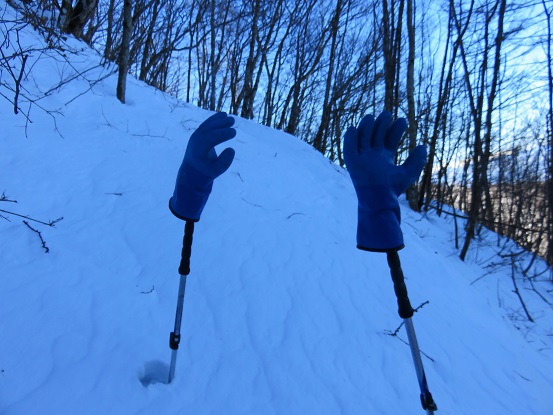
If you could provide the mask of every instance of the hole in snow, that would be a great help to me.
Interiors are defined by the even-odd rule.
[[[143,386],[146,387],[157,383],[168,384],[169,370],[169,366],[165,363],[161,361],[151,361],[145,363],[143,372],[140,374],[139,379]]]

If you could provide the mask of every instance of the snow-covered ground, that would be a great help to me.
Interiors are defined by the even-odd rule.
[[[126,106],[115,99],[115,74],[93,85],[80,76],[39,102],[46,109],[61,111],[53,118],[35,106],[29,125],[6,99],[0,98],[0,191],[5,193],[0,209],[47,222],[62,218],[51,227],[0,211],[0,415],[59,414],[423,414],[416,377],[403,328],[396,337],[387,334],[401,325],[385,255],[358,251],[355,247],[356,197],[347,173],[292,136],[237,118],[237,137],[230,142],[237,156],[229,171],[218,179],[195,233],[183,315],[181,344],[174,382],[142,385],[141,378],[165,376],[170,358],[169,335],[174,323],[183,222],[172,216],[167,206],[189,135],[210,113],[180,102],[129,78]],[[522,292],[537,323],[513,322],[521,306],[513,295],[510,268],[501,267],[485,277],[485,266],[494,255],[495,236],[487,233],[464,264],[454,252],[452,219],[414,213],[402,202],[406,248],[400,254],[413,306],[428,302],[413,317],[429,384],[441,414],[546,415],[553,413],[553,311],[533,290]],[[27,66],[33,72],[22,81],[32,94],[47,91],[61,79],[88,68],[86,79],[93,80],[109,74],[96,54],[73,39],[66,47],[83,50],[77,54],[67,53],[70,65],[54,53],[30,56]],[[40,37],[29,28],[21,32],[23,44],[42,44]],[[536,282],[538,291],[552,303],[551,285]]]

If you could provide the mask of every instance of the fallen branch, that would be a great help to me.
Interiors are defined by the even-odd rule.
[[[403,320],[402,323],[393,331],[385,330],[385,333],[393,337],[396,337],[399,332],[401,328],[404,324]],[[426,305],[429,304],[429,301],[425,301],[412,311],[417,312],[421,309]]]
[[[513,285],[513,291],[516,295],[517,296],[524,311],[529,322],[534,322],[534,320],[530,314],[528,309],[520,292],[516,279],[516,271],[515,258],[511,256],[511,278]]]
[[[394,331],[386,330],[384,331],[387,335],[398,338],[400,341],[409,346],[409,343],[398,336],[399,332],[404,325],[404,321],[402,321],[402,322]],[[417,312],[423,307],[427,304],[429,304],[429,301],[426,301],[420,305],[416,308],[415,307],[414,312]],[[431,361],[434,362],[435,360],[431,357],[421,350],[421,354],[423,355]]]
[[[55,227],[55,224],[60,221],[63,220],[63,216],[55,220],[49,222],[45,222],[32,218],[28,216],[22,215],[12,212],[0,209],[0,213],[1,212],[16,216],[26,219],[52,227]]]
[[[23,221],[23,222],[26,226],[37,234],[41,242],[42,246],[42,247],[45,251],[45,253],[49,253],[49,248],[47,247],[45,242],[40,231],[37,230],[30,226],[28,222],[27,221]]]

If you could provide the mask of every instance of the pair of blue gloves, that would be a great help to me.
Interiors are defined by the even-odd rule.
[[[370,115],[364,117],[357,128],[351,126],[345,134],[343,154],[346,165],[358,197],[358,214],[357,247],[364,250],[380,252],[396,251],[403,248],[403,237],[400,226],[400,210],[398,200],[399,195],[418,178],[426,161],[426,148],[422,146],[416,147],[401,166],[395,166],[394,157],[401,138],[407,127],[406,119],[401,118],[392,122],[392,115],[385,111],[376,120]],[[174,193],[169,203],[170,210],[177,218],[198,222],[211,192],[214,180],[229,168],[234,158],[234,150],[228,147],[217,156],[214,147],[235,137],[234,119],[223,113],[216,113],[201,124],[190,138],[182,163],[178,172]]]

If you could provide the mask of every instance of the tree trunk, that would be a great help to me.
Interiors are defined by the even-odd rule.
[[[385,0],[382,2],[383,8],[383,14],[382,18],[383,28],[384,77],[385,85],[385,92],[384,103],[385,109],[397,116],[399,104],[399,84],[398,82],[399,76],[401,45],[402,17],[405,0],[399,0],[399,10],[396,12],[397,0]]]
[[[71,7],[71,1],[63,0],[62,5],[62,10],[67,9],[67,14],[61,22],[62,24],[61,28],[62,32],[74,35],[76,38],[83,38],[83,31],[84,27],[92,17],[97,7],[97,0],[78,0],[74,7]]]
[[[241,117],[249,119],[253,118],[253,103],[255,95],[253,82],[254,76],[254,72],[256,67],[258,55],[256,49],[256,45],[259,40],[259,22],[261,5],[260,4],[260,0],[250,1],[252,9],[252,16],[250,38],[248,52],[248,57],[246,63],[244,78],[244,84],[242,92],[242,104]]]
[[[139,76],[139,80],[144,81],[146,80],[148,72],[151,68],[152,61],[151,56],[154,45],[153,44],[153,35],[157,20],[158,16],[159,5],[160,1],[155,1],[153,4],[153,9],[152,14],[148,28],[146,38],[144,44],[140,68]]]
[[[471,191],[471,202],[466,229],[465,241],[460,253],[460,259],[465,260],[470,244],[475,235],[476,226],[482,219],[483,197],[487,191],[488,182],[487,178],[489,161],[491,149],[492,130],[492,115],[499,82],[499,72],[501,64],[501,48],[503,40],[503,27],[506,8],[506,0],[498,0],[485,15],[486,21],[482,62],[479,64],[480,80],[476,98],[474,94],[474,89],[471,85],[466,53],[463,44],[461,50],[465,72],[465,78],[474,125],[473,170],[473,179]],[[490,30],[489,26],[496,12],[498,21],[494,45],[489,45]],[[489,70],[488,53],[494,50],[494,58],[491,85],[486,85]],[[486,100],[486,108],[483,107]]]
[[[216,42],[215,12],[215,0],[212,0],[210,4],[210,23],[211,27],[210,34],[210,44],[211,48],[210,53],[210,67],[208,71],[210,74],[210,88],[209,105],[209,109],[213,111],[215,110],[215,105],[216,74],[217,72],[215,66]]]
[[[115,9],[115,0],[110,0],[108,9],[107,14],[107,24],[106,41],[104,51],[104,58],[110,62],[113,58],[113,53],[112,49],[113,45],[113,25]]]
[[[328,62],[328,70],[326,78],[324,96],[322,106],[322,113],[320,125],[313,141],[313,147],[323,154],[326,154],[327,144],[327,139],[331,121],[331,116],[333,108],[333,103],[331,99],[331,90],[333,85],[335,61],[336,57],[337,39],[342,11],[342,0],[338,0],[334,14],[330,24],[330,48]]]
[[[415,90],[414,82],[415,52],[415,39],[414,4],[414,0],[407,0],[407,17],[408,49],[407,76],[406,87],[407,91],[407,118],[408,124],[407,133],[407,137],[409,141],[409,150],[411,151],[416,147],[418,125],[416,114],[414,90]],[[414,211],[421,211],[418,202],[418,197],[419,191],[418,184],[414,182],[407,190],[406,194],[409,205]]]
[[[552,45],[553,41],[552,34],[552,26],[551,17],[552,11],[548,10],[545,0],[542,1],[547,21],[547,33],[546,50],[548,73],[548,103],[547,126],[547,143],[546,167],[548,170],[545,185],[545,210],[544,215],[546,218],[546,231],[547,239],[546,258],[549,265],[553,267],[553,66]],[[553,271],[550,278],[553,282]]]
[[[123,103],[125,103],[126,87],[126,81],[129,64],[129,56],[130,42],[132,31],[132,0],[124,0],[123,11],[123,32],[121,48],[119,56],[119,71],[117,87],[117,98]]]

